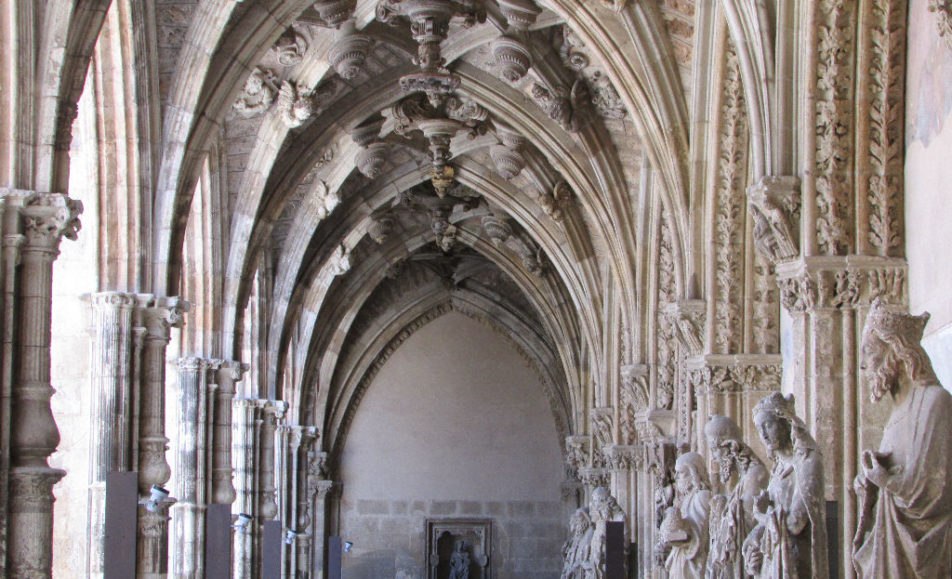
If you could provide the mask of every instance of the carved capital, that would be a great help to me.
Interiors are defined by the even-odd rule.
[[[611,481],[611,472],[608,468],[592,467],[586,467],[579,470],[578,476],[580,481],[586,486],[590,488],[595,488],[609,485]]]
[[[641,468],[643,464],[644,455],[640,446],[630,445],[609,445],[603,449],[608,467],[616,471],[628,471]]]
[[[761,254],[774,264],[795,259],[799,254],[800,180],[793,176],[765,176],[757,183],[750,186],[747,191],[748,203],[754,223],[754,243]]]
[[[177,297],[155,297],[147,295],[140,295],[139,305],[144,306],[140,311],[140,325],[146,329],[146,338],[163,340],[167,341],[169,337],[169,330],[173,327],[181,327],[184,323],[184,315],[191,308],[189,303]]]
[[[58,193],[34,193],[22,198],[22,205],[20,209],[25,240],[24,249],[33,248],[42,250],[55,251],[62,237],[75,240],[81,226],[78,216],[83,212],[83,204],[79,201],[70,199],[67,195]]]
[[[566,465],[575,473],[587,464],[591,446],[591,436],[586,436],[577,435],[565,437]]]

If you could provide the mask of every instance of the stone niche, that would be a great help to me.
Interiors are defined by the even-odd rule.
[[[427,579],[448,579],[452,576],[462,579],[490,579],[492,575],[490,562],[492,539],[491,535],[492,523],[490,519],[426,519],[426,543]],[[461,543],[464,560],[468,560],[468,572],[462,576],[452,574],[452,561],[457,542]]]

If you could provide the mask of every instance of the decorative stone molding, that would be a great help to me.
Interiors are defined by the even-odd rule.
[[[346,274],[352,266],[350,252],[342,243],[329,258],[326,267],[331,276],[336,277]]]
[[[352,20],[344,24],[341,28],[341,35],[330,50],[328,57],[330,62],[340,77],[346,80],[353,80],[363,67],[367,57],[373,46],[373,40],[370,36],[358,33]]]
[[[276,77],[271,70],[262,68],[255,68],[247,79],[243,89],[233,105],[233,109],[242,117],[249,118],[262,114],[271,106],[277,94],[276,83]]]
[[[538,83],[533,84],[531,91],[532,96],[548,117],[558,123],[565,130],[569,132],[578,132],[580,128],[580,120],[577,111],[586,91],[583,80],[576,80],[569,91],[556,88],[548,88]]]
[[[748,188],[747,193],[749,210],[754,221],[754,242],[757,249],[773,264],[796,259],[800,252],[799,243],[800,180],[793,176],[765,176],[757,183]]]
[[[538,201],[544,212],[554,221],[558,223],[562,222],[566,210],[571,204],[574,197],[574,193],[570,185],[565,180],[561,180],[556,183],[551,192],[546,191],[539,193]]]
[[[779,391],[782,377],[782,361],[780,355],[709,355],[686,361],[688,377],[696,395],[720,394],[738,392],[766,392]]]
[[[498,247],[511,237],[513,233],[512,229],[507,219],[490,214],[483,217],[481,220],[482,227],[484,232],[494,245]]]
[[[389,237],[393,230],[395,224],[395,220],[392,216],[386,215],[382,215],[373,220],[368,230],[368,234],[374,242],[379,245],[384,243]]]
[[[905,79],[907,3],[888,0],[880,0],[875,3],[866,24],[870,34],[868,67],[865,72],[869,75],[869,106],[859,108],[867,112],[867,118],[859,121],[866,124],[868,151],[857,151],[858,164],[866,161],[868,168],[865,178],[868,228],[866,232],[867,241],[877,255],[892,256],[902,255],[903,249],[904,145]],[[951,8],[948,0],[941,0],[945,6],[936,13],[945,17],[945,31],[939,30],[952,48],[952,40],[948,35]],[[861,195],[861,182],[857,188]],[[938,6],[934,1],[929,7]]]
[[[817,248],[824,255],[841,255],[848,253],[852,229],[849,219],[852,206],[850,200],[852,188],[852,149],[855,139],[853,113],[856,104],[851,91],[855,84],[853,61],[856,17],[854,11],[858,9],[855,5],[832,0],[822,0],[817,4],[815,19],[818,27],[817,44],[815,114],[816,137],[815,148],[815,171]]]
[[[513,37],[505,36],[500,36],[492,42],[491,47],[492,53],[501,76],[510,82],[517,82],[525,76],[532,64],[531,54],[524,44]]]
[[[611,471],[603,467],[584,467],[578,470],[578,478],[586,487],[593,488],[609,486],[611,482]]]
[[[949,49],[952,49],[952,0],[929,0],[927,9],[935,14],[937,27],[939,36],[943,38],[948,45]]]
[[[781,303],[790,312],[796,314],[819,308],[832,308],[837,309],[867,306],[876,298],[880,298],[885,304],[904,305],[908,298],[906,264],[902,259],[856,256],[839,258],[816,257],[783,264],[777,267],[778,282],[781,294]]]
[[[284,124],[289,128],[298,128],[315,113],[313,94],[309,91],[299,91],[293,81],[285,81],[281,86],[277,98],[277,105],[279,116]]]
[[[326,27],[333,28],[338,28],[346,21],[352,17],[356,6],[356,0],[319,0],[313,3],[313,8],[320,17],[320,24]]]
[[[308,48],[308,44],[306,38],[295,30],[294,27],[289,27],[278,39],[272,49],[278,63],[286,67],[292,67],[301,63]]]
[[[649,396],[649,369],[647,365],[640,364],[621,367],[620,400],[620,438],[623,444],[628,445],[633,444],[637,438],[637,426],[638,416],[648,410]]]
[[[635,445],[608,445],[603,450],[608,468],[617,471],[629,471],[642,468],[644,458],[643,447]]]
[[[541,11],[532,0],[498,0],[499,8],[509,25],[514,29],[518,31],[526,31],[534,24]]]
[[[618,93],[607,76],[603,74],[599,71],[595,71],[588,81],[588,89],[595,110],[603,117],[607,119],[618,120],[624,119],[627,114],[627,110]]]
[[[523,169],[526,163],[522,155],[516,150],[500,145],[492,145],[489,150],[490,156],[500,176],[508,181],[517,176]]]
[[[591,447],[592,438],[590,436],[578,435],[566,437],[565,442],[565,457],[566,463],[574,476],[577,476],[579,470],[588,464]]]
[[[678,339],[683,351],[683,356],[687,358],[702,355],[704,348],[703,331],[705,326],[706,304],[703,300],[684,300],[668,305],[668,313],[675,321]]]

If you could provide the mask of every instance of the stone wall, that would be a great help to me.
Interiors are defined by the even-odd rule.
[[[541,501],[395,500],[370,500],[344,501],[341,506],[342,539],[354,543],[352,550],[343,555],[343,574],[350,579],[425,578],[426,519],[478,518],[492,520],[492,555],[490,563],[493,579],[556,579],[560,572],[560,550],[565,537],[563,508],[560,502]]]
[[[928,311],[932,314],[923,343],[931,356],[940,380],[948,388],[952,387],[952,302],[948,295],[952,274],[947,248],[952,247],[952,208],[949,185],[952,180],[952,166],[948,163],[952,150],[952,39],[939,37],[936,13],[928,11],[928,0],[912,0],[909,5],[909,44],[907,68],[905,200],[906,244],[909,274],[910,310],[914,313]]]
[[[353,542],[354,548],[344,555],[345,576],[351,579],[411,578],[424,577],[426,519],[475,518],[492,520],[492,576],[496,578],[558,577],[568,511],[563,510],[559,488],[564,476],[554,423],[538,377],[501,336],[476,321],[452,312],[423,327],[403,344],[384,365],[362,401],[349,434],[341,462],[340,529],[341,540]]]

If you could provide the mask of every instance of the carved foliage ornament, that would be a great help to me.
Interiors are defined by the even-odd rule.
[[[939,34],[948,44],[949,49],[952,49],[952,0],[929,0],[928,6],[928,10],[934,13]]]
[[[247,80],[242,91],[233,105],[233,109],[240,115],[246,118],[254,117],[266,111],[272,104],[277,93],[276,86],[276,79],[274,74],[270,69],[255,68]]]
[[[906,278],[905,269],[902,265],[861,267],[851,266],[840,269],[822,269],[803,272],[787,277],[783,276],[778,281],[780,288],[782,305],[793,313],[801,313],[816,307],[839,309],[867,305],[877,298],[889,303],[897,304],[904,303],[906,295]]]

